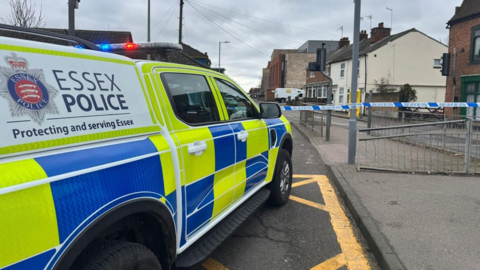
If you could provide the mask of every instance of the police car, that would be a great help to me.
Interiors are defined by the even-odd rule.
[[[292,134],[290,125],[276,103],[262,103],[257,106],[234,81],[225,75],[207,69],[164,62],[137,61],[112,53],[102,52],[98,46],[74,37],[0,25],[4,29],[66,40],[77,47],[48,44],[4,37],[0,39],[0,269],[16,270],[21,269],[84,269],[95,270],[165,269],[189,267],[205,259],[253,213],[265,202],[279,206],[288,202],[292,181]]]

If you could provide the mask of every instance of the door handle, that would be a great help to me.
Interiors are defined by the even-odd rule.
[[[237,134],[238,140],[242,141],[240,142],[245,142],[249,136],[248,132],[244,130],[243,130],[238,133]]]
[[[188,145],[188,153],[191,154],[196,154],[194,155],[199,156],[207,149],[207,145],[205,141],[197,141],[193,143]]]

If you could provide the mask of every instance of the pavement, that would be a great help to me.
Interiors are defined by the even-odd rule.
[[[222,270],[229,269],[233,270],[278,269],[326,269],[354,270],[379,269],[374,257],[362,236],[351,215],[346,208],[337,190],[327,175],[328,169],[317,151],[306,137],[305,137],[293,126],[294,146],[292,161],[293,165],[294,180],[290,201],[284,206],[279,208],[265,205],[242,225],[235,234],[224,243],[201,265],[193,269]]]
[[[480,269],[480,236],[478,232],[480,227],[480,183],[478,177],[365,172],[357,172],[354,166],[346,165],[347,153],[348,127],[335,117],[332,121],[331,142],[326,142],[311,130],[298,124],[298,112],[284,112],[293,123],[310,141],[320,154],[329,171],[329,176],[338,189],[367,243],[376,258],[380,269],[442,270],[453,269]]]

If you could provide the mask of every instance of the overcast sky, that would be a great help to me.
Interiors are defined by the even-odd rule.
[[[352,39],[354,4],[352,0],[210,0],[185,0],[184,13],[184,42],[203,52],[207,52],[214,66],[218,66],[218,41],[230,41],[230,44],[222,44],[221,66],[227,69],[226,73],[247,91],[259,83],[262,75],[262,68],[266,67],[273,49],[278,48],[296,49],[307,40],[338,40],[342,32],[336,30],[343,25],[344,35]],[[447,40],[449,34],[445,24],[454,14],[455,6],[459,6],[463,0],[362,0],[362,16],[373,15],[372,26],[376,26],[380,22],[385,22],[385,27],[390,27],[390,12],[386,7],[394,9],[393,32],[397,33],[414,27],[436,39]],[[147,0],[81,0],[80,7],[76,12],[76,29],[85,29],[131,31],[135,42],[146,42],[147,8]],[[178,43],[178,34],[179,0],[151,0],[152,16],[152,41]],[[41,4],[45,15],[46,28],[68,28],[67,0],[31,0],[39,8]],[[0,17],[5,17],[9,11],[7,0],[0,0]],[[370,19],[364,18],[361,24],[361,29],[370,30]]]

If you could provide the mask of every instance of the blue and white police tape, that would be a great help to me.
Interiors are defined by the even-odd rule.
[[[339,105],[322,105],[300,106],[285,106],[281,107],[282,110],[287,111],[306,111],[337,110],[343,110],[354,109],[362,107],[381,107],[385,108],[396,107],[423,108],[448,108],[471,107],[480,107],[480,103],[466,102],[409,102],[405,103],[395,102],[378,102],[374,103],[359,103]]]

